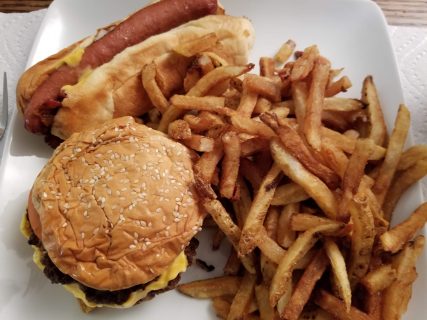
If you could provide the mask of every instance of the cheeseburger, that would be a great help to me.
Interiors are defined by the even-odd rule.
[[[197,245],[192,238],[200,230],[203,217],[198,204],[198,198],[193,186],[192,153],[184,146],[171,140],[163,134],[135,122],[131,116],[114,119],[95,129],[74,134],[57,148],[52,157],[38,175],[30,193],[27,212],[20,227],[35,251],[33,258],[36,264],[52,282],[61,284],[76,297],[86,312],[98,307],[112,307],[127,308],[160,292],[173,288],[178,282],[180,273],[185,271],[191,262]]]

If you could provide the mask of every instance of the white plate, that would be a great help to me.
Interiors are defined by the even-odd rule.
[[[224,0],[223,4],[231,14],[248,16],[252,21],[256,31],[256,44],[252,54],[252,61],[256,63],[261,55],[273,55],[282,42],[290,38],[296,41],[299,49],[312,44],[318,44],[322,54],[329,58],[335,67],[345,67],[345,72],[353,82],[354,86],[348,94],[358,97],[364,75],[372,74],[378,86],[387,122],[391,126],[398,106],[403,100],[398,71],[387,31],[386,22],[379,8],[371,0],[309,0],[241,1]],[[82,319],[88,316],[83,315],[72,297],[58,285],[51,285],[31,261],[32,251],[18,232],[19,221],[25,210],[28,193],[34,179],[52,152],[44,143],[41,137],[31,135],[24,130],[21,116],[14,113],[11,122],[12,127],[6,138],[3,162],[0,171],[0,213],[1,217],[0,232],[0,319]],[[133,0],[56,0],[49,9],[36,39],[28,62],[29,66],[77,40],[94,32],[96,28],[121,18],[142,6],[143,1]],[[99,319],[163,319],[172,317],[176,319],[216,319],[208,302],[189,299],[175,292],[168,292],[126,311],[104,310],[94,312],[89,317]],[[418,265],[420,275],[415,285],[413,297],[405,319],[425,319],[426,310],[423,292],[427,292],[427,268],[426,255],[422,256]],[[396,221],[401,220],[422,202],[420,187],[415,185],[406,195],[397,209]],[[217,265],[216,274],[220,274],[225,252],[212,253],[206,245],[199,251],[206,261]],[[187,279],[201,278],[213,275],[193,268],[183,277]]]

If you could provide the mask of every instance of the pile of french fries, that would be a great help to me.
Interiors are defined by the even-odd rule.
[[[338,319],[351,320],[380,319],[387,320],[400,319],[407,309],[413,283],[418,275],[415,268],[417,258],[422,254],[425,241],[423,235],[417,235],[427,221],[427,203],[421,205],[405,220],[391,228],[390,221],[399,198],[413,184],[427,174],[427,146],[417,145],[404,150],[410,123],[410,113],[403,104],[399,107],[393,128],[389,136],[373,78],[369,76],[364,80],[361,99],[336,97],[352,85],[347,76],[338,78],[342,70],[333,68],[315,45],[295,53],[295,43],[290,40],[284,43],[274,58],[264,57],[260,59],[260,75],[250,74],[254,64],[241,66],[231,65],[209,49],[218,41],[213,33],[198,40],[183,44],[174,51],[194,60],[185,77],[183,85],[185,92],[167,99],[156,84],[156,63],[147,66],[142,72],[143,84],[155,107],[147,124],[161,131],[195,151],[194,171],[197,189],[202,199],[202,205],[209,215],[204,224],[217,227],[212,246],[218,248],[223,239],[227,239],[232,248],[224,270],[224,276],[180,285],[178,291],[195,298],[211,298],[216,315],[223,319]]]

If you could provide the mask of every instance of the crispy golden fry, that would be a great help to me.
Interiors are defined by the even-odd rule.
[[[280,143],[273,139],[270,146],[273,158],[287,176],[303,187],[306,192],[313,198],[326,215],[332,219],[336,218],[337,212],[337,205],[335,197],[325,184],[317,177],[304,168],[300,162],[287,152],[285,148]]]
[[[283,44],[275,55],[274,58],[275,61],[281,64],[285,63],[291,56],[296,46],[295,42],[293,40],[289,39]]]
[[[319,57],[319,52],[317,46],[313,45],[305,49],[301,57],[298,58],[293,66],[290,78],[291,81],[294,82],[305,79],[312,70],[313,70],[316,59]]]
[[[362,102],[368,106],[368,110],[370,125],[369,137],[379,146],[383,146],[386,140],[387,134],[387,129],[384,118],[379,99],[378,95],[372,76],[369,76],[364,79],[362,91]]]
[[[343,133],[344,135],[353,139],[358,139],[360,137],[360,133],[357,131],[353,129],[348,129],[350,130],[347,130]]]
[[[426,160],[427,158],[427,145],[415,145],[406,150],[401,155],[397,169],[399,171],[408,169],[414,165],[420,160]]]
[[[395,178],[391,186],[388,191],[383,205],[384,217],[387,221],[391,221],[391,216],[398,201],[403,194],[409,187],[422,178],[427,174],[427,159],[425,160],[419,160],[415,165],[400,173]]]
[[[238,248],[239,255],[243,256],[251,252],[256,247],[256,237],[260,230],[262,229],[264,220],[274,194],[276,188],[282,176],[280,168],[274,164],[264,178],[259,188],[253,201],[244,226],[242,230],[242,234],[239,243],[239,250]]]
[[[206,51],[213,47],[218,41],[218,38],[215,32],[213,32],[204,35],[198,38],[189,41],[178,43],[180,44],[173,49],[175,52],[186,57],[191,57],[201,52]]]
[[[205,209],[213,218],[219,227],[224,233],[227,237],[235,249],[238,250],[239,240],[241,235],[241,231],[239,227],[233,222],[230,216],[222,205],[218,200],[206,200],[203,204]],[[252,254],[242,258],[242,263],[247,270],[252,273],[256,273]]]
[[[186,93],[190,91],[193,86],[199,81],[202,76],[202,75],[199,69],[197,68],[189,68],[184,78],[183,84],[184,90]]]
[[[230,119],[232,124],[234,128],[240,132],[246,133],[266,139],[270,139],[276,136],[274,132],[270,127],[263,123],[249,118],[247,118],[238,114],[233,114]]]
[[[183,119],[187,122],[191,130],[198,133],[211,129],[220,127],[226,124],[221,117],[221,116],[204,111],[203,111],[197,116],[195,116],[190,114],[186,114]]]
[[[312,79],[306,104],[306,110],[304,122],[304,133],[308,142],[315,150],[320,151],[321,149],[321,122],[324,96],[330,68],[330,62],[326,59],[319,56],[316,60],[312,75]]]
[[[263,254],[261,253],[259,261],[261,274],[262,274],[263,282],[269,285],[270,285],[271,282],[273,278],[277,268],[277,264],[272,261],[267,257]]]
[[[278,226],[278,222],[280,214],[280,211],[278,207],[274,206],[270,206],[267,213],[264,223],[264,226],[268,236],[272,239],[275,240],[277,239]]]
[[[243,177],[249,182],[252,187],[253,190],[258,190],[261,183],[264,177],[262,172],[260,168],[256,166],[256,164],[252,161],[246,158],[241,158],[240,163],[240,172]]]
[[[397,275],[397,279],[384,291],[383,300],[383,319],[397,320],[400,319],[403,314],[407,309],[408,304],[412,294],[412,285],[417,276],[417,272],[415,271],[416,259],[422,254],[425,242],[424,236],[419,236],[412,242],[408,243],[402,251],[398,255],[394,257],[392,264],[393,268],[396,269]]]
[[[256,244],[264,255],[269,259],[274,262],[274,263],[279,264],[285,253],[285,250],[278,245],[273,239],[269,237],[265,229],[261,228],[256,236]]]
[[[184,284],[180,284],[177,288],[179,292],[192,297],[201,299],[217,297],[228,295],[235,295],[239,288],[240,287],[241,279],[240,277],[232,276],[223,276],[221,277],[208,279],[195,281],[188,283]]]
[[[215,143],[212,151],[204,153],[198,160],[194,166],[195,173],[200,179],[206,183],[211,183],[212,178],[214,174],[216,167],[223,155],[223,147],[222,142],[218,139]]]
[[[259,114],[265,112],[270,111],[272,107],[272,102],[269,100],[263,97],[259,97],[253,110],[254,115],[255,114]]]
[[[319,251],[305,270],[303,274],[295,287],[291,297],[285,308],[281,314],[281,317],[288,320],[298,320],[300,315],[310,296],[313,290],[316,283],[320,279],[328,265],[328,259],[323,251]]]
[[[268,287],[266,284],[262,283],[255,287],[255,295],[259,310],[260,314],[260,318],[263,320],[276,320],[277,318],[274,308],[271,307],[269,303],[268,292]]]
[[[270,288],[270,305],[275,306],[280,298],[286,292],[286,283],[291,280],[292,272],[298,262],[314,245],[317,242],[319,233],[326,233],[337,232],[340,228],[339,226],[332,224],[326,225],[317,226],[299,235],[298,237],[285,253],[278,266],[277,271],[272,281]]]
[[[391,264],[385,264],[387,265],[382,265],[366,274],[360,282],[372,293],[376,293],[381,291],[385,289],[391,285],[395,281],[397,277],[397,271],[393,268]]]
[[[321,290],[315,299],[315,303],[323,309],[338,319],[343,320],[372,320],[368,315],[352,306],[348,313],[344,302],[327,292],[323,290]]]
[[[281,97],[280,90],[279,82],[266,77],[259,76],[252,74],[247,74],[245,78],[244,83],[249,91],[250,92],[254,92],[259,95],[264,97],[273,102],[279,102]]]
[[[290,300],[292,295],[294,285],[292,281],[288,281],[284,284],[285,288],[285,292],[280,298],[278,301],[276,308],[280,316],[283,312]]]
[[[181,140],[190,138],[192,135],[190,127],[186,121],[182,120],[175,120],[175,121],[169,124],[168,130],[168,134],[172,139]]]
[[[256,275],[252,274],[248,272],[245,272],[238,291],[237,292],[230,307],[230,311],[227,317],[227,320],[235,320],[242,319],[245,315],[245,314],[249,313],[248,307],[251,302],[254,292],[255,285],[256,279]]]
[[[421,205],[406,219],[383,234],[381,235],[380,239],[381,245],[384,250],[388,252],[395,253],[401,249],[410,239],[412,239],[419,230],[424,227],[424,226],[427,221],[427,202]]]
[[[351,305],[352,296],[349,279],[348,278],[345,261],[343,256],[340,250],[334,241],[330,239],[325,239],[324,244],[325,251],[329,259],[331,264],[334,277],[336,279],[335,283],[338,289],[339,295],[344,301],[347,313],[349,312]]]
[[[275,70],[275,62],[273,58],[269,57],[261,57],[259,61],[260,69],[260,75],[263,76],[270,78],[274,76]]]
[[[252,204],[252,200],[250,192],[246,183],[242,177],[243,176],[238,176],[237,181],[238,184],[240,188],[240,196],[239,201],[233,201],[232,203],[238,225],[241,229],[243,226],[247,218],[247,215],[249,211]],[[241,160],[245,160],[247,159],[243,159]]]
[[[156,81],[156,65],[153,61],[152,63],[148,64],[143,68],[142,73],[142,80],[143,86],[149,97],[153,105],[163,114],[168,108],[169,104],[166,98],[160,89]]]
[[[260,117],[267,124],[274,129],[283,145],[291,155],[301,162],[308,170],[318,177],[327,184],[329,188],[334,189],[339,185],[339,176],[334,172],[316,159],[313,154],[305,143],[304,139],[300,136],[296,130],[285,124],[278,126],[276,119],[272,115],[265,114]]]
[[[231,115],[235,113],[235,111],[224,106],[225,102],[225,98],[221,97],[210,96],[200,97],[189,96],[179,95],[175,95],[170,99],[172,106],[180,110],[201,110],[214,112],[223,115]]]
[[[338,80],[334,82],[329,84],[326,89],[325,94],[326,97],[331,97],[336,95],[341,92],[346,92],[352,85],[351,81],[350,80],[347,76],[343,76]]]
[[[230,276],[234,276],[238,274],[241,266],[241,263],[236,251],[234,248],[231,248],[230,254],[225,265],[223,269],[224,274]]]
[[[269,149],[269,144],[268,140],[262,138],[254,137],[256,138],[252,138],[248,139],[241,143],[241,157],[245,158],[246,157],[250,156],[258,152]]]
[[[191,149],[192,149],[199,152],[209,152],[213,151],[215,142],[215,140],[211,138],[196,134],[192,134],[191,137],[182,140],[182,143]]]
[[[366,312],[369,316],[371,320],[382,320],[382,293],[380,292],[372,293],[368,292],[366,299],[365,297]]]
[[[222,167],[220,185],[220,194],[225,198],[237,200],[237,196],[236,198],[238,186],[236,183],[239,170],[240,158],[240,152],[241,154],[239,137],[237,135],[234,131],[229,131],[222,136],[222,139],[224,151],[224,158],[222,162]]]
[[[274,205],[285,205],[302,201],[309,199],[310,197],[300,185],[292,182],[291,182],[284,185],[277,187],[271,204]]]
[[[351,237],[351,252],[348,271],[351,287],[354,288],[361,278],[367,273],[370,262],[375,236],[375,227],[373,215],[366,197],[362,195],[350,203],[349,208],[353,224],[353,231]]]
[[[226,300],[225,298],[221,297],[216,297],[212,299],[212,305],[216,315],[220,318],[222,319],[226,319],[229,313],[230,309],[231,303]]]
[[[357,193],[361,181],[365,171],[365,167],[367,164],[369,157],[373,150],[374,144],[373,140],[369,139],[358,139],[353,153],[350,158],[346,169],[342,183],[341,189],[343,190],[343,194],[340,202],[338,212],[339,220],[343,221],[347,221],[349,217],[348,207],[349,203],[353,197]]]
[[[238,106],[236,110],[241,116],[246,118],[250,118],[253,112],[256,105],[258,99],[258,95],[256,92],[250,91],[247,87],[247,80],[246,76],[243,82],[243,87],[240,101]]]
[[[291,219],[293,215],[299,211],[299,203],[292,203],[284,206],[280,214],[278,222],[277,231],[277,243],[281,246],[288,249],[290,245],[294,242],[296,237],[296,233],[291,229]]]
[[[284,107],[275,107],[268,111],[269,114],[273,114],[279,119],[284,120],[280,118],[286,118],[289,114],[290,110],[288,108]]]
[[[404,105],[400,105],[396,119],[394,128],[387,147],[385,158],[380,168],[379,173],[372,190],[377,197],[380,204],[382,205],[395,173],[406,139],[409,130],[410,122],[410,114],[408,109]]]
[[[341,228],[345,226],[345,224],[341,222],[318,216],[310,214],[300,213],[293,214],[290,222],[290,226],[291,230],[296,231],[305,231],[320,225],[325,225],[334,224]]]

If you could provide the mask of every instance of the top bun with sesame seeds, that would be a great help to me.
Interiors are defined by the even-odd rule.
[[[57,148],[52,157],[39,174],[32,188],[27,212],[30,227],[42,244],[53,264],[64,274],[69,276],[78,283],[93,289],[113,291],[148,283],[163,274],[183,251],[200,228],[203,217],[193,185],[192,154],[186,147],[170,139],[166,135],[137,123],[130,116],[109,121],[96,129],[74,134]]]

